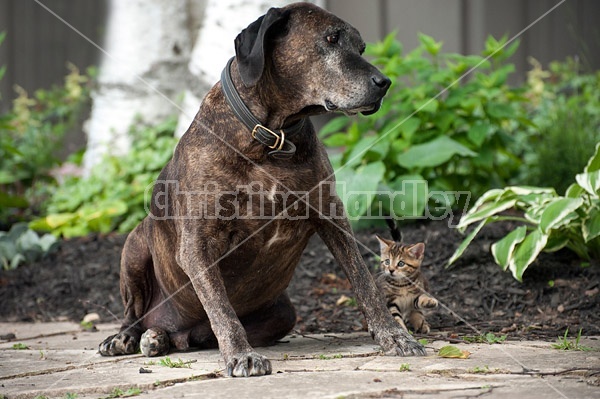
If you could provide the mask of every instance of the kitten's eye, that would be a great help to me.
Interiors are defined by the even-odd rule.
[[[405,262],[403,261],[399,261],[397,264],[398,267],[403,267],[405,264]]]
[[[386,266],[390,264],[390,260],[388,259],[387,258],[384,262],[383,261],[384,265],[386,265]]]
[[[338,33],[334,33],[334,34],[329,35],[326,37],[327,41],[331,44],[335,44],[338,43],[339,39],[339,35]]]

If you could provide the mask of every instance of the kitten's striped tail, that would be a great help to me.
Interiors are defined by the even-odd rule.
[[[395,242],[402,242],[402,234],[393,218],[389,217],[385,219],[390,229],[391,234],[392,238]]]

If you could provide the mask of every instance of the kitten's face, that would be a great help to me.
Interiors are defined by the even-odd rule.
[[[386,273],[399,278],[407,276],[411,276],[418,271],[423,259],[425,245],[421,243],[405,245],[389,240],[383,239],[377,236],[380,245],[381,263],[381,269]]]

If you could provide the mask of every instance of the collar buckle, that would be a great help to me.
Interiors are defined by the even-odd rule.
[[[277,151],[281,151],[285,143],[285,133],[282,128],[280,131],[280,135],[266,127],[261,124],[256,124],[252,131],[252,137],[255,139],[264,143],[264,141],[258,138],[257,139],[257,134],[260,134],[259,131],[265,132],[269,134],[275,138],[275,142],[271,145],[265,144],[269,148]],[[269,136],[265,137],[262,134],[263,138],[267,138],[270,142],[271,138]]]

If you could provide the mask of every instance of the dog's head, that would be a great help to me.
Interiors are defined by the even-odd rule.
[[[268,80],[281,92],[279,97],[294,102],[294,107],[314,114],[326,111],[341,111],[351,115],[360,112],[366,115],[374,113],[380,108],[381,102],[391,83],[389,79],[361,56],[366,46],[358,31],[349,24],[332,14],[310,3],[296,3],[283,8],[272,8],[238,35],[235,41],[236,56],[241,77],[245,85],[249,87],[261,84]]]

